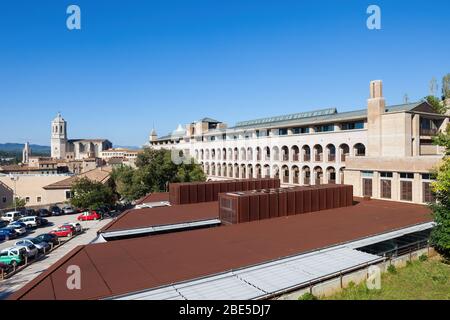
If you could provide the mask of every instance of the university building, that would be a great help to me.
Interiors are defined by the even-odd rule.
[[[344,183],[354,185],[354,196],[365,196],[389,200],[419,203],[425,203],[433,201],[430,186],[432,169],[442,160],[443,149],[432,144],[432,137],[448,125],[450,116],[439,114],[425,101],[398,105],[387,106],[382,91],[382,81],[377,80],[370,83],[370,94],[366,108],[348,112],[339,112],[334,108],[325,109],[240,122],[231,127],[220,121],[207,118],[177,128],[172,134],[159,138],[153,129],[150,135],[148,146],[158,149],[162,148],[180,150],[184,156],[190,156],[200,163],[209,179],[215,180],[257,177],[280,177],[283,186],[310,185],[333,183]]]

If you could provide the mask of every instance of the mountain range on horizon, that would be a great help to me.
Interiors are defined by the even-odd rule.
[[[12,152],[16,153],[18,152],[22,152],[24,145],[23,143],[0,143],[0,151],[7,152]],[[34,153],[42,154],[46,154],[50,155],[51,149],[51,147],[49,146],[34,144],[30,144],[31,149],[33,154]],[[140,149],[140,147],[134,146],[125,146],[115,145],[112,147],[117,148],[124,148],[129,149],[136,150]]]

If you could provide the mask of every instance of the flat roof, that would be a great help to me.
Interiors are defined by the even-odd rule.
[[[133,209],[125,212],[98,231],[100,232],[98,233],[122,230],[127,230],[164,225],[177,224],[202,220],[215,219],[219,217],[219,210],[218,201],[213,202],[205,202],[201,203],[177,205],[151,208]]]
[[[166,234],[150,237],[114,241],[77,247],[43,273],[12,295],[9,299],[100,299],[158,287],[220,273],[335,245],[421,223],[430,222],[432,218],[428,207],[419,205],[379,200],[361,201],[353,206],[226,226],[218,228],[194,230],[189,232]],[[69,290],[66,285],[67,279],[67,268],[70,264],[80,266],[82,274],[80,290]]]
[[[158,192],[154,193],[151,193],[141,198],[136,201],[136,204],[140,204],[152,202],[164,201],[168,201],[169,199],[169,193],[167,192]]]

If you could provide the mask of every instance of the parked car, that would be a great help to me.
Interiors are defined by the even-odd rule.
[[[33,209],[25,209],[24,216],[28,217],[33,216],[37,216],[38,213]]]
[[[49,211],[50,211],[53,216],[58,216],[64,213],[62,211],[58,206],[52,206]]]
[[[75,232],[77,233],[81,233],[82,231],[82,227],[80,223],[76,223],[77,222],[73,223],[64,223],[63,226],[67,225],[70,226],[74,227],[75,228]]]
[[[75,228],[73,226],[63,225],[59,227],[52,230],[50,233],[55,235],[59,237],[72,237],[76,232]]]
[[[14,222],[9,224],[6,228],[10,229],[14,229],[19,237],[27,233],[26,227],[27,227],[26,225],[21,222],[16,221]]]
[[[15,243],[16,246],[22,246],[35,245],[39,252],[49,251],[48,250],[50,249],[50,245],[46,242],[40,241],[39,239],[33,238],[24,238],[26,239],[22,239],[16,242]]]
[[[38,219],[40,220],[40,222],[39,226],[44,226],[48,225],[49,221],[46,219],[42,218]]]
[[[25,224],[27,228],[37,228],[41,223],[41,219],[40,221],[39,217],[33,216],[28,216],[19,219],[18,222],[21,222]]]
[[[14,239],[18,237],[18,235],[15,229],[6,227],[7,228],[4,228],[0,229],[0,234],[4,234],[6,236],[6,240]]]
[[[0,263],[0,273],[6,274],[11,272],[13,268],[12,265],[3,263]]]
[[[13,212],[8,212],[4,214],[1,218],[1,220],[7,221],[10,222],[18,220],[20,217],[20,212],[18,211],[11,211]]]
[[[0,233],[0,241],[5,241],[9,240],[9,238],[7,234],[5,233]]]
[[[92,210],[90,211],[84,212],[80,215],[77,218],[77,220],[81,221],[98,220],[102,217],[101,216],[97,211],[93,210]]]
[[[27,245],[14,246],[13,249],[14,247],[19,248],[25,248],[26,254],[28,258],[37,258],[39,252],[35,245],[33,244],[25,244]]]
[[[41,234],[34,238],[35,239],[36,239],[39,241],[50,243],[53,243],[53,245],[58,245],[59,243],[58,236],[54,234],[48,233],[44,233],[46,234]]]
[[[10,265],[14,267],[15,267],[24,262],[24,259],[26,255],[26,249],[22,247],[10,247],[12,248],[3,249],[0,253],[0,263],[2,263]]]
[[[49,210],[42,208],[44,209],[39,209],[38,212],[40,217],[46,217],[51,216],[51,212]]]
[[[2,228],[6,227],[9,223],[9,222],[4,220],[0,220],[0,228]]]
[[[72,214],[76,213],[75,209],[71,206],[70,205],[66,205],[64,206],[63,206],[62,210],[63,214]]]

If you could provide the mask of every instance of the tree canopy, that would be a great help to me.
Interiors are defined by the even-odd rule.
[[[431,237],[431,240],[436,249],[449,259],[450,255],[450,124],[447,128],[446,132],[439,134],[434,140],[435,144],[445,147],[445,155],[440,165],[436,171],[436,181],[432,183],[432,189],[435,195],[437,202],[431,205],[436,226],[433,230]]]
[[[171,151],[165,149],[157,150],[151,148],[147,148],[141,153],[139,153],[136,162],[136,169],[126,166],[118,167],[113,170],[112,175],[116,188],[116,192],[123,198],[130,201],[135,200],[151,192],[157,192],[166,191],[170,182],[180,182],[205,181],[206,177],[203,172],[200,166],[192,161],[179,163],[173,159]]]
[[[72,186],[71,190],[72,196],[70,203],[74,206],[79,208],[88,209],[95,209],[101,206],[114,204],[115,198],[113,191],[109,186],[104,184],[100,182],[93,181],[85,177],[77,179]]]

